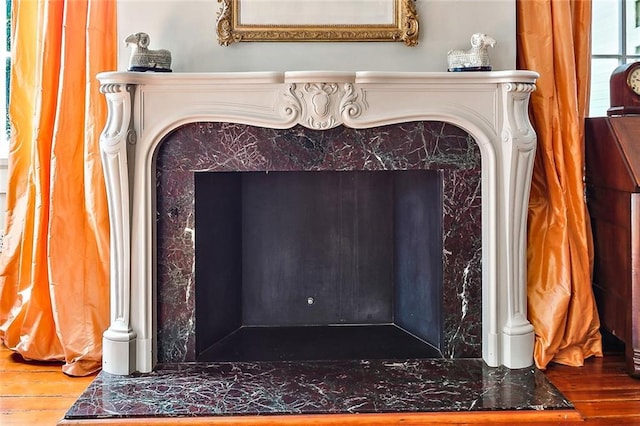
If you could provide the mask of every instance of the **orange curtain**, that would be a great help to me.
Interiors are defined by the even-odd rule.
[[[116,68],[116,0],[14,0],[12,13],[13,33],[12,65],[9,109],[12,131],[10,146],[6,231],[0,261],[0,336],[6,346],[18,352],[26,359],[64,361],[63,371],[70,375],[86,375],[101,368],[101,334],[108,327],[109,291],[108,279],[109,235],[108,216],[99,149],[99,135],[106,118],[106,106],[95,77],[98,72]]]
[[[588,105],[590,72],[591,0],[517,0],[517,20],[518,68],[535,70],[540,73],[536,91],[532,94],[531,107],[532,121],[538,135],[538,148],[535,162],[529,210],[528,249],[528,312],[536,334],[534,358],[538,367],[545,368],[550,361],[579,367],[587,357],[602,355],[598,316],[591,286],[591,272],[593,257],[589,218],[584,198],[584,120]]]

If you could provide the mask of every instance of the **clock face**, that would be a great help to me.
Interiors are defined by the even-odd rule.
[[[635,68],[628,76],[627,83],[630,89],[636,94],[640,95],[640,68]]]

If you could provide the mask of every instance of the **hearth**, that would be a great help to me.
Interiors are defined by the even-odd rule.
[[[526,208],[536,139],[527,117],[528,94],[534,89],[535,73],[518,71],[459,74],[437,73],[266,73],[180,74],[104,73],[99,76],[109,107],[109,118],[101,139],[112,228],[111,325],[104,335],[104,371],[117,374],[152,371],[159,353],[168,362],[174,357],[180,362],[203,355],[212,346],[231,339],[251,315],[249,334],[266,324],[274,326],[268,333],[296,333],[306,338],[311,327],[322,327],[330,333],[349,333],[349,328],[363,325],[373,330],[392,326],[420,342],[418,353],[382,353],[381,358],[421,358],[424,347],[448,357],[460,356],[445,338],[447,326],[423,332],[424,324],[446,317],[422,303],[431,297],[406,296],[402,289],[425,278],[412,279],[398,264],[410,264],[444,276],[448,265],[445,225],[418,234],[437,234],[422,241],[438,241],[434,249],[399,244],[414,232],[392,216],[410,217],[414,208],[403,208],[403,193],[434,194],[468,172],[482,186],[481,211],[480,238],[481,268],[481,334],[481,356],[489,366],[526,367],[532,364],[533,330],[526,318],[525,248]],[[157,185],[170,167],[164,168],[160,145],[183,152],[206,143],[209,131],[223,138],[208,155],[200,155],[171,179],[180,183],[166,194],[181,198],[181,183],[220,179],[236,182],[226,186],[218,183],[205,199],[223,199],[225,203],[204,203],[204,213],[227,223],[216,236],[202,237],[200,228],[183,221],[180,235],[169,238],[162,228],[177,225],[170,220],[163,224],[163,215],[183,219],[179,205],[163,205],[162,195],[158,195],[158,233],[155,228],[156,208],[156,158],[158,165]],[[399,127],[424,129],[425,120],[449,122],[469,133],[481,160],[481,172],[438,163],[428,156],[408,165],[401,162],[408,152],[391,150],[378,151],[376,141]],[[284,321],[272,312],[253,311],[263,297],[260,281],[249,278],[237,286],[238,278],[266,272],[274,277],[290,257],[272,257],[279,238],[293,239],[287,225],[335,230],[349,223],[352,229],[332,238],[318,229],[306,239],[318,245],[303,253],[298,265],[311,265],[329,276],[364,274],[365,280],[331,280],[332,284],[311,286],[308,282],[321,275],[304,272],[292,281],[283,280],[275,286],[278,296],[296,294],[292,299],[274,299],[271,308],[284,307],[294,315]],[[183,329],[163,321],[171,292],[162,288],[174,278],[187,281],[184,304],[194,303],[197,311],[203,293],[218,301],[206,308],[212,317],[223,316],[222,322],[198,336],[198,331],[189,329],[192,309],[176,316]],[[188,267],[166,268],[173,243],[193,246],[194,241],[209,241],[211,253],[195,256],[195,276],[214,273],[211,290],[191,290],[197,283]],[[346,192],[336,204],[346,206],[357,199],[380,212],[380,216],[345,213],[344,222],[326,222],[336,203],[321,202],[307,195],[335,196],[337,186]],[[264,204],[252,209],[232,207],[238,196],[248,204],[266,201],[264,186],[274,188],[283,203],[289,193],[300,192],[299,198],[279,210]],[[270,235],[250,239],[251,224],[271,218],[284,220]],[[359,233],[364,240],[342,246],[336,242],[353,231],[353,226],[377,229],[378,233]],[[418,293],[447,295],[446,278],[421,287]],[[210,262],[228,265],[228,272],[201,272],[197,264]],[[426,228],[448,216],[442,213],[423,216],[418,222]],[[176,354],[172,345],[159,344],[165,333],[185,346]],[[351,192],[342,185],[354,179],[363,180],[363,192]],[[350,259],[364,254],[373,269],[354,267]],[[264,143],[281,150],[281,157],[262,156]],[[331,285],[347,295],[325,302]],[[327,139],[331,132],[353,132],[352,139]],[[278,133],[273,137],[254,139],[255,128]],[[292,133],[302,145],[294,155],[289,151]],[[458,316],[464,316],[475,299],[464,299]],[[367,140],[360,152],[344,140]],[[237,259],[249,257],[262,259],[259,267]],[[346,247],[337,261],[325,252]],[[418,211],[432,208],[432,201],[420,201]],[[283,244],[293,254],[300,241]],[[229,349],[223,349],[213,359],[227,359]],[[201,134],[185,139],[179,136],[183,131]],[[309,205],[296,215],[286,216],[303,204]],[[358,165],[344,159],[335,162],[336,156],[357,159]],[[301,357],[288,348],[285,358]],[[245,225],[234,231],[238,215]],[[446,203],[435,203],[435,210],[448,208]],[[426,251],[439,251],[438,257],[425,256]],[[393,284],[383,283],[385,275],[393,277]],[[358,297],[366,289],[378,294]],[[318,221],[307,219],[314,212],[318,212]],[[393,242],[383,246],[375,237]],[[378,342],[380,338],[364,337],[364,341]],[[308,316],[324,303],[327,308]],[[403,304],[418,303],[414,308],[403,308]],[[251,216],[256,210],[272,213]],[[312,326],[301,334],[299,326]],[[239,311],[245,320],[236,322]],[[168,143],[177,134],[178,143]],[[315,163],[321,153],[324,163]]]
[[[129,376],[117,376],[102,372],[64,416],[69,425],[83,420],[88,423],[109,424],[127,419],[134,422],[167,424],[178,423],[177,418],[188,418],[187,423],[196,425],[235,424],[241,425],[276,424],[296,425],[313,424],[444,424],[491,423],[491,413],[501,412],[501,422],[511,414],[514,421],[556,424],[578,416],[572,405],[548,380],[542,372],[534,368],[510,370],[505,367],[490,368],[480,359],[444,360],[440,358],[398,361],[378,360],[365,361],[359,360],[299,362],[254,362],[162,364],[152,373]],[[469,417],[434,417],[434,413],[466,413]],[[328,419],[306,416],[314,414],[330,415]]]

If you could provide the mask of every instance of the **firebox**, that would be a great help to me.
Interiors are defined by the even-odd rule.
[[[195,174],[195,291],[196,345],[197,359],[203,361],[229,361],[400,358],[419,358],[441,356],[442,249],[441,172],[428,171],[203,172]]]

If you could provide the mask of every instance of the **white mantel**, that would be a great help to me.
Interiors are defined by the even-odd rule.
[[[103,367],[106,372],[124,375],[137,371],[150,372],[155,365],[155,181],[154,154],[161,140],[174,128],[190,122],[231,122],[280,129],[301,125],[320,130],[343,125],[355,128],[367,128],[390,124],[421,120],[447,121],[466,130],[477,141],[482,157],[482,336],[482,357],[489,366],[527,367],[533,364],[534,330],[527,319],[526,224],[530,185],[537,138],[528,117],[528,102],[538,74],[530,71],[510,71],[462,73],[312,72],[292,72],[228,73],[152,73],[108,72],[97,75],[108,104],[108,119],[101,137],[101,147],[108,197],[111,228],[110,325],[103,337]]]

